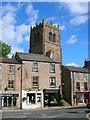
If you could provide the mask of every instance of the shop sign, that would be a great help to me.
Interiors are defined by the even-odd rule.
[[[59,93],[59,89],[57,90],[52,90],[44,89],[43,92],[46,93]]]
[[[0,94],[0,97],[18,97],[18,94]]]

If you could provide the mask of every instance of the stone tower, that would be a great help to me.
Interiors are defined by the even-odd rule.
[[[62,55],[60,41],[60,29],[58,24],[58,26],[54,26],[52,23],[48,23],[44,21],[44,18],[41,23],[37,24],[36,25],[36,26],[32,28],[31,26],[30,44],[30,48],[29,53],[42,54],[46,56],[48,56],[54,59],[54,61],[62,63]]]

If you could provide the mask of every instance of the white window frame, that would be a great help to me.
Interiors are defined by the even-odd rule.
[[[33,72],[38,72],[38,63],[33,63]]]
[[[39,77],[37,76],[33,76],[32,80],[32,87],[38,87],[39,81]],[[36,80],[37,84],[33,84],[35,81],[35,79],[33,78],[38,78]]]
[[[2,65],[0,65],[0,75],[2,72]]]
[[[87,77],[87,73],[83,73],[83,79],[85,80],[89,79]]]
[[[9,65],[8,70],[8,74],[15,74],[15,66],[13,65]]]
[[[55,64],[51,63],[50,64],[50,71],[51,73],[55,73]]]
[[[56,87],[56,78],[54,77],[50,77],[50,87]],[[54,85],[51,85],[52,84]]]

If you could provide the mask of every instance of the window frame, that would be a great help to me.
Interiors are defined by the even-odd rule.
[[[76,82],[76,91],[80,91],[80,82]]]
[[[56,86],[56,77],[50,77],[49,81],[50,83],[50,88],[55,88]],[[52,80],[53,80],[53,81],[52,82]],[[52,84],[54,85],[51,85]]]
[[[50,63],[50,73],[55,73],[55,64],[54,63]]]
[[[78,80],[80,79],[80,73],[76,72],[75,73],[75,79]]]
[[[51,40],[53,39],[52,32],[49,32],[49,41],[53,41]]]
[[[33,76],[32,79],[32,87],[38,87],[39,83],[39,77],[37,76]],[[36,78],[38,79],[33,79]],[[35,83],[36,81],[36,85]]]
[[[53,33],[53,42],[56,42],[56,35],[57,34]]]
[[[38,72],[38,63],[33,63],[33,67],[32,67],[32,70],[33,72]],[[35,65],[35,64],[37,64]],[[37,65],[37,66],[36,66]]]
[[[84,91],[87,91],[88,89],[88,87],[87,82],[84,82]]]
[[[15,73],[15,66],[13,65],[9,65],[8,68],[8,74],[10,75],[14,75]],[[12,68],[13,68],[13,69],[12,70]]]
[[[83,79],[85,80],[89,79],[86,77],[88,76],[87,73],[83,73]]]
[[[0,63],[0,74],[2,74],[2,65]]]
[[[8,80],[8,89],[14,89],[15,87],[15,81],[13,80]],[[13,83],[10,83],[11,82]]]

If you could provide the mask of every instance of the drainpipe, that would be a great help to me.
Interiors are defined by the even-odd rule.
[[[20,91],[20,109],[22,109],[22,63],[21,65],[21,78]]]

